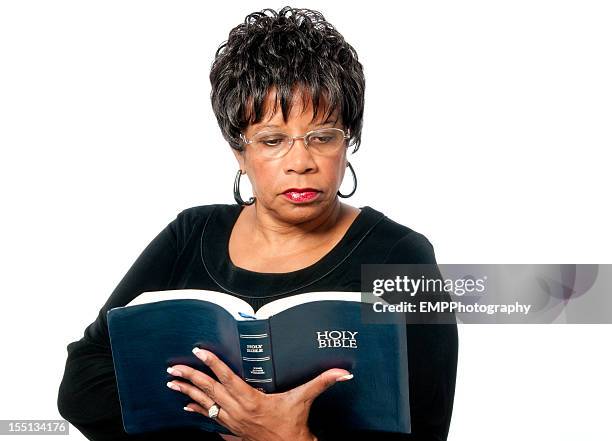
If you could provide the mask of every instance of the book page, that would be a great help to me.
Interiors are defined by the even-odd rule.
[[[260,319],[265,319],[282,311],[298,305],[310,302],[325,300],[336,300],[373,303],[376,301],[380,301],[387,303],[382,299],[373,295],[372,293],[353,292],[345,291],[322,291],[320,292],[312,292],[300,294],[283,298],[270,302],[258,309],[255,315]]]
[[[143,292],[125,306],[130,306],[168,300],[191,299],[210,302],[218,305],[226,310],[237,320],[250,320],[240,315],[240,312],[245,313],[251,316],[255,316],[253,309],[246,301],[232,295],[215,291],[196,289],[177,289],[173,290],[153,291]]]

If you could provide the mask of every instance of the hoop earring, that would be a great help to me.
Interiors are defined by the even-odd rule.
[[[343,198],[348,198],[352,196],[355,192],[357,187],[357,180],[355,172],[351,164],[347,160],[347,165],[350,169],[352,173],[354,186],[352,192],[347,195],[342,194],[340,191],[337,192],[338,196],[342,197]]]
[[[240,178],[242,174],[246,174],[246,170],[244,173],[241,169],[239,169],[236,175],[233,188],[234,196],[235,201],[240,205],[252,205],[255,201],[255,197],[251,197],[246,203],[242,198],[240,194]]]

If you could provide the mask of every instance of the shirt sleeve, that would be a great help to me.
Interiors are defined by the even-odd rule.
[[[165,440],[173,438],[185,440],[223,440],[218,434],[206,432],[197,429],[162,431],[147,434],[129,435],[124,431],[113,363],[107,324],[106,312],[113,307],[124,306],[143,292],[166,289],[171,279],[180,246],[179,242],[180,234],[184,226],[179,223],[182,218],[180,214],[170,223],[148,244],[116,287],[100,310],[96,319],[85,330],[82,338],[67,345],[68,354],[64,372],[58,391],[57,404],[60,415],[74,426],[89,440]]]
[[[441,441],[447,440],[453,407],[458,357],[458,333],[456,324],[412,324],[406,324],[407,334],[409,392],[411,427],[411,434],[383,434],[379,432],[352,431],[347,434],[324,433],[319,436],[319,441],[338,441],[342,439],[350,439],[354,441],[368,440]],[[394,245],[383,263],[394,264],[435,264],[433,277],[441,277],[438,269],[433,246],[425,236],[412,230]]]
[[[453,407],[458,357],[458,333],[456,324],[437,323],[425,324],[420,323],[416,324],[407,324],[409,393],[412,433],[400,439],[410,440],[445,441],[448,435]],[[431,264],[435,270],[433,274],[427,270],[429,277],[442,278],[438,269],[434,249],[429,240],[420,233],[413,231],[397,242],[384,263],[395,264]]]

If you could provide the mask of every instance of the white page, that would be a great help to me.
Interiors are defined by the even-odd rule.
[[[258,309],[255,315],[260,319],[265,319],[282,311],[301,304],[323,300],[335,300],[372,303],[378,301],[388,303],[381,298],[370,293],[339,291],[322,291],[320,292],[312,292],[295,295],[283,298],[270,302]]]
[[[245,301],[235,296],[228,294],[215,291],[198,289],[177,289],[175,290],[153,291],[144,292],[131,301],[126,306],[138,305],[167,300],[188,299],[207,301],[218,305],[227,311],[237,320],[248,320],[250,319],[242,317],[237,313],[242,312],[251,315],[255,315],[251,306]]]

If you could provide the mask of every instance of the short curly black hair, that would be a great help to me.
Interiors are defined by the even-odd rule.
[[[293,93],[296,88],[301,89],[303,108],[311,98],[315,120],[321,99],[325,104],[326,119],[337,111],[345,128],[350,129],[351,137],[349,143],[354,145],[353,154],[360,146],[364,104],[365,80],[362,66],[354,49],[320,12],[308,9],[285,6],[278,12],[269,8],[247,15],[244,22],[232,29],[227,40],[217,49],[210,73],[212,107],[225,140],[236,150],[243,151],[240,134],[249,124],[259,123],[264,116],[266,95],[272,87],[276,89],[276,102],[280,101],[283,118],[286,123],[291,107]]]

